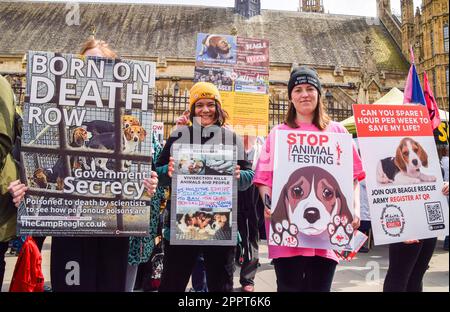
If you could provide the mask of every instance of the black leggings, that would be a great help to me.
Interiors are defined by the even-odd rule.
[[[44,242],[46,238],[46,236],[33,236],[33,238],[40,252],[42,253],[42,250]]]
[[[312,257],[296,256],[295,257],[279,258],[273,260],[277,281],[277,292],[328,292],[330,291],[337,263],[333,260],[317,256]]]
[[[258,221],[256,214],[256,207],[246,207],[247,210],[239,208],[240,210],[238,216],[238,230],[241,237],[241,245],[242,251],[243,263],[241,264],[240,277],[240,284],[243,286],[250,285],[254,285],[254,281],[259,264],[258,245],[259,238]]]
[[[422,279],[427,269],[437,242],[437,238],[423,239],[418,243],[409,244],[401,243],[397,243],[389,245],[389,268],[384,283],[383,292],[421,292],[423,289]]]

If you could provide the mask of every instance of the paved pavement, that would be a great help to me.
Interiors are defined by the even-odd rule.
[[[388,246],[376,246],[366,254],[359,254],[350,262],[341,262],[337,269],[332,287],[332,291],[337,292],[378,292],[382,291],[383,281],[387,271],[388,265]],[[424,278],[424,291],[429,292],[449,292],[449,252],[442,249],[444,240],[440,239],[435,250],[434,254],[430,263],[430,267]],[[274,269],[267,257],[267,247],[264,241],[260,244],[260,259],[261,265],[256,276],[255,283],[255,290],[259,292],[272,292],[276,291],[276,281]],[[50,284],[50,249],[51,239],[47,238],[43,247],[43,271],[47,286]],[[6,271],[2,291],[8,291],[11,278],[17,257],[13,256],[6,256]],[[239,289],[239,269],[237,269],[235,275],[234,283],[238,292]]]

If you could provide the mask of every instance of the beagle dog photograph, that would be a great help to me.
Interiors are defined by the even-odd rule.
[[[139,126],[141,125],[137,117],[135,117],[131,115],[123,115],[122,118],[122,128],[125,129],[131,126]]]
[[[51,168],[38,168],[34,171],[32,179],[35,184],[40,188],[48,188],[51,186],[47,183],[56,183],[56,190],[62,190],[64,186],[63,181],[66,176],[64,169],[64,159],[60,157],[56,162]],[[86,144],[89,140],[88,131],[81,127],[73,129],[72,138],[69,147],[80,149],[85,148]],[[88,170],[90,169],[85,158],[86,157],[70,156],[70,162],[71,170],[78,169],[84,169]]]
[[[89,139],[89,136],[88,131],[81,127],[77,127],[79,128],[75,128],[72,135],[72,141],[70,145],[72,147],[81,147],[85,145],[85,141],[86,143]]]
[[[428,155],[421,145],[415,140],[406,136],[399,143],[396,149],[395,157],[388,157],[380,160],[377,164],[376,174],[377,182],[382,185],[385,184],[413,184],[425,182],[435,182],[437,177],[425,174],[421,170],[428,167]]]
[[[40,188],[47,189],[49,185],[47,180],[47,176],[44,169],[42,168],[38,168],[34,171],[33,175],[32,180],[37,187]]]
[[[72,136],[72,140],[70,144],[71,147],[75,148],[82,149],[86,148],[86,145],[92,135],[85,129],[81,127],[79,127],[74,129]],[[73,169],[80,169],[89,170],[90,168],[87,163],[86,157],[72,157],[71,160],[71,165]]]
[[[279,245],[299,246],[298,237],[302,234],[308,236],[320,237],[333,244],[333,235],[341,232],[340,228],[344,227],[344,231],[347,235],[345,240],[347,244],[351,239],[353,231],[350,224],[353,220],[353,216],[348,207],[348,203],[336,179],[327,171],[319,167],[310,166],[298,169],[293,172],[284,186],[281,192],[276,206],[271,218],[271,224],[273,231],[272,237],[274,242]]]
[[[228,60],[233,58],[232,51],[232,45],[228,41],[226,37],[221,35],[209,34],[203,39],[202,44],[202,49],[198,56],[202,57],[206,55],[209,58],[213,59],[217,59]]]
[[[144,141],[147,134],[145,129],[141,126],[137,125],[133,125],[129,126],[123,130],[124,134],[125,141],[124,144],[124,152],[135,152],[139,143]]]
[[[145,129],[141,126],[132,125],[127,127],[123,130],[124,153],[131,153],[135,152],[139,143],[144,141],[147,133]],[[115,142],[115,135],[114,131],[109,133],[102,133],[94,136],[90,141],[88,145],[89,148],[103,150],[114,150]],[[112,170],[107,168],[108,158],[92,158],[91,163],[91,169],[94,170],[98,167],[103,170],[107,172]],[[127,160],[122,162],[122,171],[127,171],[127,167],[131,166],[131,161]]]
[[[83,124],[82,124],[86,129],[89,132],[93,135],[96,135],[104,133],[109,133],[114,132],[114,123],[109,121],[101,120],[91,120],[93,121],[83,122]],[[121,117],[122,123],[122,129],[125,129],[131,126],[140,126],[140,122],[139,122],[138,118],[131,115],[124,115]]]

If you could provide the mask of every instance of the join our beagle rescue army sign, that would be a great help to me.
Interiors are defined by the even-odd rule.
[[[442,194],[443,180],[427,108],[421,105],[358,105],[353,106],[359,144],[366,176],[366,182],[374,240],[377,245],[448,235],[448,218],[449,214],[447,198]]]
[[[351,225],[354,213],[353,204],[353,160],[352,139],[350,134],[342,133],[313,132],[278,130],[276,134],[275,146],[274,167],[269,244],[277,246],[302,247],[342,250],[355,250],[355,232]]]
[[[153,95],[156,68],[155,63],[46,52],[28,52],[27,57],[27,82],[24,109],[21,157],[23,165],[21,176],[30,189],[18,214],[18,234],[23,235],[76,236],[147,236],[150,213],[149,208],[150,198],[142,181],[151,175]]]

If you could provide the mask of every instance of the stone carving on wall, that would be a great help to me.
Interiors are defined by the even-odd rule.
[[[380,84],[380,74],[377,68],[374,58],[374,53],[373,48],[371,44],[373,40],[367,35],[364,41],[365,45],[365,50],[364,55],[362,59],[360,74],[360,81],[358,87],[358,95],[357,102],[366,104],[373,100],[375,91],[374,88],[378,88],[377,94],[380,94]],[[370,96],[369,93],[369,86],[370,88]]]

